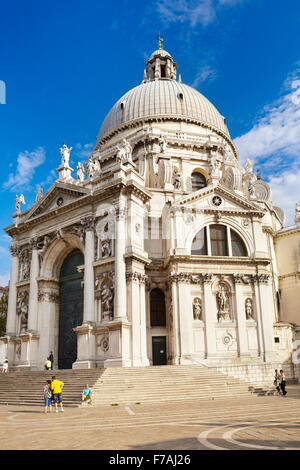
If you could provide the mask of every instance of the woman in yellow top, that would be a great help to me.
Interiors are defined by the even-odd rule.
[[[59,402],[61,412],[64,412],[62,401],[62,391],[64,384],[65,383],[61,381],[55,378],[57,377],[53,376],[52,379],[51,385],[51,389],[53,394],[53,398],[55,405],[55,411],[58,412],[58,408],[57,405]]]

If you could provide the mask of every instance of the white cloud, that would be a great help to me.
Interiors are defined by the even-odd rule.
[[[201,84],[206,81],[210,81],[215,79],[217,75],[217,73],[212,67],[208,66],[203,66],[203,67],[199,69],[194,80],[191,85],[191,87],[196,88]]]
[[[15,173],[10,173],[7,181],[3,184],[3,188],[11,191],[15,191],[26,190],[26,188],[31,181],[34,175],[36,168],[43,164],[45,160],[45,151],[43,147],[39,147],[34,151],[30,152],[26,150],[26,151],[19,153],[17,159],[17,168]]]
[[[264,108],[262,116],[247,133],[235,139],[235,143],[239,151],[241,160],[244,161],[248,158],[255,160],[272,155],[283,155],[283,158],[290,157],[300,157],[300,80],[296,79],[291,80],[289,79],[286,83],[287,90],[285,94],[275,102]]]
[[[10,277],[10,274],[8,273],[4,273],[6,274],[0,274],[0,287],[4,287],[8,286],[9,281]]]
[[[88,159],[93,149],[94,145],[94,143],[90,143],[84,144],[78,143],[75,145],[74,154],[79,160],[81,160]]]
[[[242,164],[249,158],[263,170],[263,175],[270,185],[274,204],[282,208],[287,216],[286,225],[294,224],[295,203],[300,201],[300,87],[300,71],[298,67],[287,79],[284,85],[284,94],[270,105],[264,107],[261,115],[248,132],[234,140],[239,152],[240,160]]]
[[[164,23],[187,22],[193,27],[197,26],[199,24],[206,26],[215,20],[218,10],[223,6],[233,6],[245,0],[161,0],[156,3],[157,10],[159,13],[161,19]]]
[[[299,187],[300,175],[300,165],[298,166],[294,166],[291,170],[282,172],[281,174],[274,176],[271,175],[268,182],[270,185],[272,192],[272,197],[274,204],[284,210],[286,217],[286,226],[294,225],[295,213],[295,203],[300,201],[300,191]]]

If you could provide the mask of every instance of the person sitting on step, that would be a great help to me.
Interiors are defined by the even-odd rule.
[[[87,384],[86,383],[85,387],[82,392],[82,404],[87,403],[92,404],[93,397],[92,396],[92,388]]]

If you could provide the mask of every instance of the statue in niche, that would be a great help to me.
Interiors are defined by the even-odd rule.
[[[102,287],[101,292],[101,304],[102,316],[103,320],[112,320],[113,318],[113,289],[106,284],[105,283]]]
[[[20,257],[20,262],[21,260],[20,267],[20,273],[19,277],[20,281],[24,280],[28,280],[30,276],[30,267],[29,252],[30,251],[26,250],[24,251],[23,251]]]
[[[245,302],[245,309],[246,319],[249,320],[253,319],[253,306],[252,299],[248,298],[247,298]]]
[[[223,285],[222,284],[216,294],[217,305],[218,309],[218,320],[231,320],[230,315],[230,306],[229,295],[225,286]]]
[[[167,143],[165,137],[161,135],[158,140],[159,145],[160,149],[160,153],[165,153],[165,152],[167,148]]]
[[[21,196],[16,195],[15,200],[15,209],[17,213],[20,213],[21,211],[21,203],[25,205],[26,204],[25,199],[23,194],[19,195]]]
[[[25,291],[23,291],[19,293],[17,300],[17,314],[19,315],[20,329],[20,333],[22,333],[26,331],[28,326],[28,293]]]
[[[62,147],[59,149],[61,154],[62,159],[61,162],[61,166],[66,167],[64,168],[69,167],[69,163],[70,155],[72,148],[71,146],[69,149],[65,143],[63,143]]]
[[[77,166],[77,178],[79,182],[83,182],[85,178],[85,170],[83,165],[80,161]]]
[[[199,298],[195,298],[193,302],[193,316],[194,320],[201,320],[202,314],[202,306],[201,299]]]

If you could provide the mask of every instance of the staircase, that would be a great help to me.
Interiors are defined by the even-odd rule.
[[[81,401],[81,393],[86,382],[93,388],[95,405],[121,405],[139,403],[149,403],[186,400],[205,400],[248,397],[253,393],[260,395],[270,395],[276,390],[263,388],[223,374],[199,365],[182,365],[180,366],[167,366],[124,368],[94,369],[47,371],[19,371],[6,374],[0,374],[0,404],[19,405],[43,405],[43,384],[53,375],[64,382],[63,401],[64,406],[78,406]]]
[[[73,370],[32,371],[19,371],[6,373],[0,373],[0,405],[36,405],[43,406],[44,401],[43,396],[43,388],[47,380],[54,376],[58,379],[64,382],[63,395],[63,406],[78,406],[81,402],[81,394],[85,384],[89,384],[92,388],[103,373],[105,369],[89,369]]]

